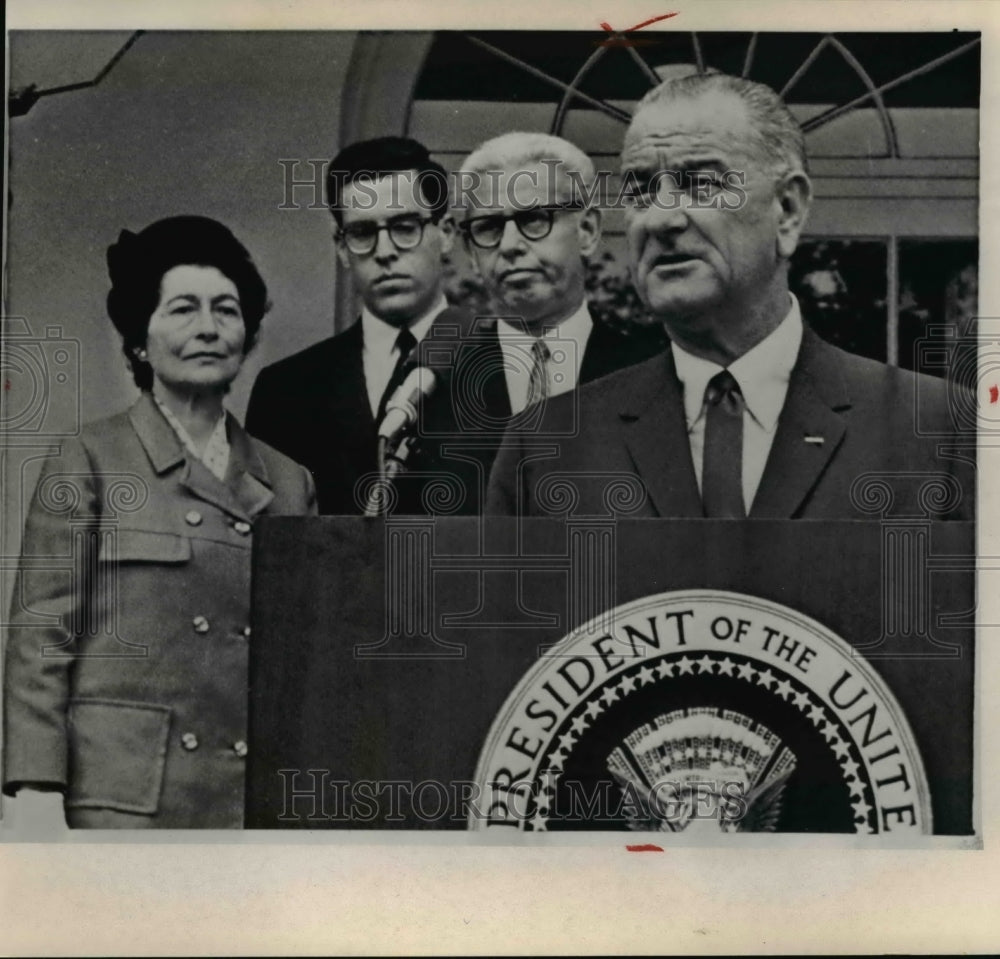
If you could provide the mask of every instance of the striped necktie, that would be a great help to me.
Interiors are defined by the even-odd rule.
[[[551,354],[548,345],[540,338],[535,340],[532,345],[533,363],[529,378],[526,406],[545,400],[549,394],[548,376],[546,364]]]

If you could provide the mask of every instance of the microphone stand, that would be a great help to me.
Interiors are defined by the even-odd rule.
[[[410,435],[403,437],[393,449],[389,449],[386,437],[380,436],[378,442],[379,481],[369,494],[364,513],[365,517],[375,517],[383,514],[386,506],[385,501],[387,488],[406,467],[405,463],[410,453],[413,439]]]

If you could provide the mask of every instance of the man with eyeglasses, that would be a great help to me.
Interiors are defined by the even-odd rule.
[[[788,270],[813,198],[802,131],[776,93],[764,85],[717,73],[667,80],[644,96],[625,135],[621,166],[629,198],[623,219],[632,275],[638,295],[669,332],[671,348],[658,357],[583,389],[575,405],[550,403],[547,429],[557,431],[578,416],[579,430],[559,443],[558,456],[545,460],[530,456],[519,433],[509,432],[491,475],[487,512],[546,515],[546,473],[577,474],[576,508],[583,513],[608,513],[607,475],[628,474],[642,489],[620,512],[646,516],[732,518],[864,518],[871,515],[872,481],[893,492],[895,514],[954,520],[973,516],[975,489],[968,419],[976,404],[958,386],[842,352],[803,326],[798,303],[788,290]]]
[[[592,160],[570,141],[543,133],[511,132],[484,142],[464,161],[457,177],[458,206],[465,212],[457,224],[499,315],[494,332],[483,337],[481,353],[473,361],[482,380],[478,398],[489,405],[495,420],[517,419],[536,402],[572,391],[579,385],[649,357],[665,346],[658,328],[638,327],[629,336],[593,318],[585,295],[586,259],[597,251],[601,238],[601,211],[593,201],[595,172]],[[464,397],[456,392],[452,400],[459,404]]]
[[[311,469],[315,480],[319,509],[324,514],[360,514],[365,508],[358,480],[377,471],[377,429],[390,398],[403,379],[405,361],[446,304],[443,287],[443,259],[453,247],[454,227],[448,212],[448,180],[443,168],[431,159],[425,147],[409,138],[384,137],[348,145],[331,161],[327,176],[327,199],[336,224],[337,256],[349,271],[363,304],[360,319],[349,329],[262,370],[254,386],[247,411],[247,430]],[[412,499],[399,504],[399,512],[422,512],[414,486]]]

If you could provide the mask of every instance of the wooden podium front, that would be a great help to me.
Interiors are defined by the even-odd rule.
[[[967,835],[973,831],[974,527],[970,523],[657,520],[482,520],[478,518],[262,518],[256,533],[246,826],[253,828],[467,829],[468,799],[490,731],[515,687],[569,633],[608,610],[676,591],[720,591],[800,613],[853,646],[853,657],[891,692],[923,762],[934,834]],[[801,783],[791,782],[779,831],[849,831],[850,819],[801,816],[791,806],[820,808],[825,796],[818,724],[803,731],[796,747]],[[691,680],[674,679],[661,696],[651,671],[642,672],[645,701],[670,718],[699,703],[697,667]],[[858,741],[876,741],[880,729],[861,715],[847,718]],[[792,703],[792,679],[808,675],[801,655],[796,670],[789,638],[784,699]],[[601,758],[632,729],[626,720],[609,733]],[[734,627],[721,615],[711,624],[721,642]],[[870,821],[887,827],[903,815],[883,809]],[[700,669],[725,688],[727,665]],[[534,747],[513,733],[507,739],[528,756]],[[850,691],[846,682],[836,693],[844,704]],[[610,647],[594,646],[607,665]],[[599,828],[626,828],[629,824],[601,822]],[[558,703],[568,694],[549,685]],[[855,700],[867,691],[857,682]]]

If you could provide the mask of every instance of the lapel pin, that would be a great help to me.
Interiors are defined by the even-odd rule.
[[[823,436],[805,435],[803,440],[807,443],[818,445],[822,445],[825,441]]]

